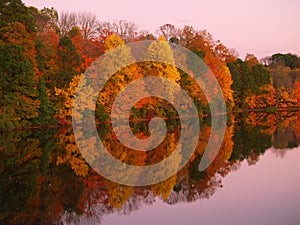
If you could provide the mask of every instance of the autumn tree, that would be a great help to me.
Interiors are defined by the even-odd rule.
[[[223,44],[218,40],[215,44],[214,48],[214,52],[217,58],[221,59],[223,61],[227,62],[231,62],[235,61],[238,55],[238,53],[233,49],[229,49]]]
[[[58,62],[59,56],[59,48],[58,50],[59,42],[59,37],[54,30],[50,29],[48,30],[44,30],[44,31],[37,34],[35,42],[36,44],[37,58],[36,56],[38,71],[39,69],[39,74],[43,77],[46,83],[46,87],[50,90],[51,94],[51,99],[54,92],[53,91],[56,84],[56,77],[59,72],[60,68],[59,69],[60,66]]]
[[[94,39],[85,39],[82,34],[82,32],[78,31],[71,39],[76,49],[76,51],[79,55],[81,59],[81,66],[83,70],[86,70],[91,64],[93,62],[101,55],[104,53],[104,44],[99,41],[100,40]]]
[[[71,123],[72,113],[72,108],[74,96],[77,89],[77,87],[83,75],[75,75],[72,79],[68,86],[63,88],[59,88],[55,87],[54,89],[54,93],[57,98],[56,103],[56,113],[55,117],[59,120],[61,124],[64,124]]]
[[[297,106],[300,107],[300,78],[297,78],[295,82],[295,88],[297,96]]]
[[[245,58],[245,61],[250,68],[251,68],[256,65],[260,64],[259,60],[258,60],[254,54],[250,54],[248,53]]]
[[[38,110],[40,102],[36,99],[37,95],[36,87],[37,83],[36,70],[36,53],[34,40],[34,20],[28,8],[20,1],[16,0],[10,1],[2,1],[0,4],[2,5],[0,11],[0,53],[1,63],[0,76],[1,82],[0,86],[1,98],[1,111],[0,115],[1,119],[1,126],[4,128],[25,126],[29,126],[32,122],[32,120],[38,117]]]
[[[37,33],[43,32],[50,29],[55,31],[56,33],[58,30],[58,26],[57,28],[58,20],[58,12],[52,7],[53,8],[48,8],[44,7],[44,8],[40,10],[36,8],[32,7],[30,7],[31,15],[32,13],[35,23],[35,25]]]
[[[193,28],[185,27],[182,32],[184,36],[184,40],[188,38],[188,43],[185,43],[187,48],[188,48],[200,57],[206,64],[219,82],[221,89],[223,93],[224,99],[228,109],[232,108],[234,105],[233,95],[231,87],[232,83],[232,77],[230,72],[226,64],[226,60],[230,57],[227,49],[223,48],[221,42],[215,42],[211,34],[206,31],[195,31]],[[199,71],[205,78],[205,73],[210,71]],[[209,85],[209,82],[206,83]]]
[[[136,79],[141,78],[141,74],[139,72],[139,67],[135,64],[127,65],[127,63],[133,59],[131,53],[131,49],[124,45],[124,41],[117,34],[113,34],[107,38],[104,44],[107,57],[103,64],[97,65],[100,67],[100,71],[106,71],[112,77],[105,77],[104,79],[108,79],[108,80],[99,95],[97,103],[98,104],[96,114],[99,117],[103,117],[103,113],[104,114],[110,113],[113,102],[118,93],[128,84]],[[113,73],[114,69],[119,67],[123,68],[114,74]],[[98,74],[98,79],[103,80],[103,74]],[[143,87],[140,87],[140,90],[143,90]],[[117,51],[111,51],[115,49]],[[122,48],[119,47],[122,46]]]
[[[144,76],[153,75],[163,77],[175,82],[179,82],[180,78],[180,75],[177,69],[174,65],[170,65],[168,64],[164,66],[160,62],[154,62],[156,61],[164,61],[168,62],[169,61],[173,63],[171,64],[175,64],[175,61],[172,49],[171,48],[168,43],[164,37],[160,37],[156,42],[151,43],[151,44],[148,49],[149,58],[154,61],[153,63],[148,63],[144,68],[149,70],[144,72],[146,72]]]
[[[181,76],[179,72],[175,66],[174,67],[175,61],[173,52],[169,44],[164,37],[160,37],[157,41],[152,42],[149,46],[147,50],[148,58],[152,61],[139,63],[139,68],[141,69],[141,73],[144,77],[153,76],[158,76],[167,79],[176,83],[179,83]],[[145,107],[148,108],[148,112],[147,112],[150,117],[157,113],[161,116],[170,116],[175,112],[173,108],[171,108],[168,102],[162,99],[154,98],[150,98],[152,97],[140,101],[139,108]],[[171,99],[175,99],[176,94],[169,85],[163,83],[162,81],[158,87],[157,84],[148,84],[146,90],[150,96],[152,95],[153,85],[155,85],[154,89],[155,88],[162,89],[164,93],[169,95]],[[170,62],[170,64],[162,62],[166,62]]]
[[[186,25],[181,29],[179,31],[179,35],[180,39],[179,44],[180,44],[189,49],[192,47],[191,44],[192,41],[195,36],[195,32],[196,32],[194,28],[192,26],[188,26]]]

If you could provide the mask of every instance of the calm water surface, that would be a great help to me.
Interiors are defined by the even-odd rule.
[[[281,225],[300,225],[300,197],[299,193],[300,187],[300,113],[288,112],[274,114],[252,113],[231,115],[227,127],[223,143],[219,153],[211,165],[203,173],[197,170],[210,133],[209,121],[204,121],[196,150],[188,164],[175,175],[163,182],[145,187],[133,187],[116,184],[100,176],[88,166],[77,148],[71,128],[65,127],[60,129],[15,131],[0,134],[0,224],[94,224],[113,225],[124,224],[128,225],[155,224],[191,225],[206,224],[234,225],[244,224]],[[179,121],[169,121],[167,139],[155,150],[137,155],[119,143],[107,125],[99,126],[99,135],[110,153],[123,162],[139,165],[150,165],[168,157],[175,147],[180,133]],[[132,124],[133,133],[142,138],[148,135],[147,123]],[[93,144],[95,140],[87,139],[87,144]]]

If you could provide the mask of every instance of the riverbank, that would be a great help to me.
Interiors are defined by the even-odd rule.
[[[240,109],[234,110],[227,112],[227,114],[234,113],[240,113],[259,112],[274,113],[287,111],[288,112],[295,112],[300,111],[300,107],[288,108],[289,107],[284,108],[282,107],[280,108],[272,108],[244,109]],[[65,124],[47,125],[34,126],[24,127],[18,127],[6,129],[1,129],[0,127],[0,133],[7,132],[9,132],[21,130],[33,130],[52,129],[56,129],[66,127],[71,127],[72,123],[68,124]],[[146,118],[142,119],[133,119],[128,121],[133,123],[149,121],[153,118]],[[166,120],[174,120],[181,119],[177,116],[175,117],[164,117],[161,119]],[[108,124],[111,122],[101,122],[97,121],[95,125]],[[208,117],[211,115],[207,114],[208,115],[201,114],[200,117]]]

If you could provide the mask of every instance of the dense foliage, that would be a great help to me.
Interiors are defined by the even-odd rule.
[[[0,129],[8,129],[41,125],[68,124],[71,120],[71,108],[74,92],[82,73],[100,56],[111,49],[129,42],[143,40],[156,40],[156,44],[150,46],[148,50],[154,58],[158,55],[173,59],[173,53],[169,45],[175,43],[188,48],[204,60],[216,77],[221,87],[228,111],[239,109],[261,109],[281,107],[298,107],[300,103],[300,60],[298,56],[291,54],[275,54],[260,61],[252,54],[248,54],[244,60],[237,58],[235,51],[226,47],[219,41],[215,41],[211,35],[205,30],[196,30],[190,26],[178,28],[170,24],[166,24],[158,28],[157,35],[145,32],[139,32],[135,24],[124,20],[111,22],[98,21],[94,15],[86,13],[58,13],[54,8],[37,9],[33,7],[27,7],[19,0],[1,0],[0,6]],[[133,80],[148,76],[160,76],[165,77],[181,85],[194,101],[200,115],[208,113],[207,98],[191,76],[175,67],[160,63],[143,62],[138,64],[131,65],[118,72],[109,80],[99,96],[96,114],[99,120],[103,121],[107,119],[114,99],[120,90]],[[164,101],[153,98],[148,98],[139,102],[132,110],[132,117],[151,117],[155,114],[170,117],[176,114],[170,105]],[[125,57],[132,57],[129,49],[123,53]]]

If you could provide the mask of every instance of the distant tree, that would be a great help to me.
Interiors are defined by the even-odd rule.
[[[232,49],[231,50],[229,49],[223,44],[218,40],[215,44],[214,51],[215,55],[220,59],[223,61],[228,62],[233,62],[235,61],[238,54]]]
[[[138,37],[138,33],[137,26],[136,24],[125,20],[117,20],[112,23],[108,22],[100,22],[97,29],[99,33],[99,37],[102,42],[104,42],[107,37],[114,33],[121,37],[124,41],[126,43],[132,41],[136,38]]]
[[[61,13],[59,17],[57,25],[58,25],[58,30],[60,37],[63,37],[67,35],[72,29],[72,28],[77,26],[77,18],[76,13],[62,12]]]
[[[166,24],[161,26],[157,29],[156,33],[160,35],[160,36],[164,36],[168,42],[171,38],[175,39],[178,35],[178,31],[174,25],[168,24]]]
[[[53,7],[51,8],[46,8],[46,7],[41,10],[37,10],[39,9],[33,7],[29,7],[30,10],[35,22],[36,31],[39,33],[50,29],[56,31],[58,30],[57,24],[58,22],[58,13]]]
[[[273,86],[277,89],[281,88],[287,90],[291,89],[293,84],[291,77],[289,76],[290,70],[290,68],[282,66],[276,66],[278,67],[273,67],[269,68],[269,70],[271,74],[273,82]]]
[[[252,73],[255,80],[256,86],[255,90],[263,86],[271,83],[271,77],[270,72],[266,69],[260,63],[255,65],[250,69],[252,69]]]
[[[180,41],[179,44],[183,45],[185,47],[189,48],[191,47],[191,43],[195,36],[195,29],[191,26],[184,26],[179,32]]]
[[[277,54],[273,54],[270,59],[271,61],[270,65],[273,66],[284,66],[292,68],[290,69],[300,68],[300,58],[296,55],[294,55],[290,53],[286,54],[276,53]]]
[[[298,69],[291,70],[289,73],[289,77],[290,77],[293,84],[294,84],[296,79],[299,78],[300,78],[300,68],[296,68]]]
[[[143,30],[145,31],[140,31],[139,35],[137,36],[136,40],[156,40],[155,36],[147,31]]]
[[[68,36],[74,36],[74,31],[79,31],[85,40],[95,38],[98,36],[97,25],[98,27],[98,22],[95,15],[91,13],[85,13],[81,12],[77,13],[62,12],[60,15],[58,22],[58,27],[59,33],[61,37]]]
[[[248,52],[245,58],[245,61],[248,65],[250,68],[261,63],[259,61],[257,58],[254,54],[250,54]]]
[[[237,50],[233,48],[230,48],[229,51],[230,54],[236,58],[238,58],[239,54]]]
[[[261,64],[267,66],[269,65],[271,61],[271,57],[269,56],[267,56],[262,58],[261,57],[260,62]]]
[[[91,13],[78,13],[77,16],[77,25],[81,31],[83,39],[88,40],[86,39],[96,38],[98,34],[97,30],[97,26],[98,22],[95,15]]]
[[[237,59],[235,62],[231,62],[227,63],[227,65],[231,73],[233,82],[231,87],[232,87],[234,98],[235,105],[239,107],[242,107],[243,103],[243,100],[246,95],[245,82],[245,78],[250,76],[250,70],[247,64],[244,63],[241,59]]]

